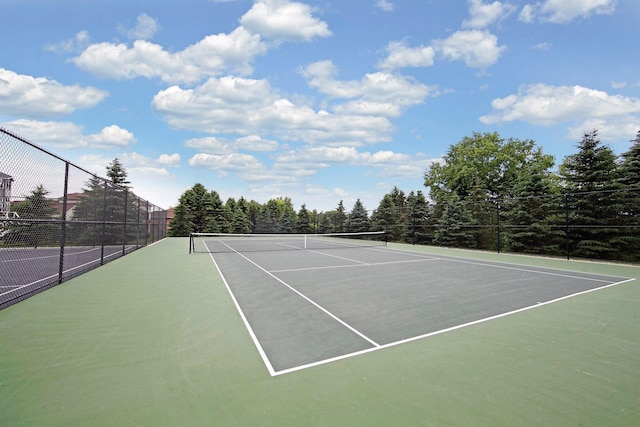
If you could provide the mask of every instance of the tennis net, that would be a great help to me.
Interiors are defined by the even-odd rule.
[[[289,250],[320,249],[333,249],[363,247],[386,246],[386,234],[383,230],[379,232],[337,233],[319,234],[241,234],[219,233],[191,233],[189,241],[189,253],[196,252],[216,253],[233,252],[285,251]]]

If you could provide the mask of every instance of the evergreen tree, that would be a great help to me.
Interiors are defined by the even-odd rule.
[[[53,201],[46,197],[49,193],[42,184],[36,187],[23,201],[16,203],[13,209],[19,216],[22,221],[29,225],[18,225],[11,228],[10,238],[12,242],[23,244],[36,248],[41,245],[51,244],[55,242],[59,236],[58,227],[51,223],[45,222],[52,219],[56,213],[56,208]],[[27,220],[37,220],[32,223]]]
[[[621,226],[620,247],[623,259],[629,261],[636,261],[640,260],[640,132],[639,130],[634,141],[632,140],[632,145],[629,150],[621,155],[622,161],[620,165],[620,182],[623,188],[618,194],[620,198],[621,205]]]
[[[127,173],[125,169],[117,157],[107,166],[107,176],[112,184],[125,188],[130,188],[129,185],[130,183],[127,179]]]
[[[425,227],[427,225],[428,209],[428,204],[423,192],[418,190],[416,194],[412,191],[407,197],[406,201],[407,207],[407,218],[404,224],[403,238],[407,243],[418,244],[424,244],[428,242],[427,233]]]
[[[206,232],[215,213],[214,199],[212,194],[207,191],[203,184],[197,183],[191,188],[185,191],[180,197],[178,206],[175,209],[175,215],[170,224],[170,230],[169,232],[171,236],[185,236],[192,232]]]
[[[324,212],[321,216],[318,233],[333,233],[335,230],[334,224],[334,220],[336,215],[336,211],[331,211],[327,212]]]
[[[357,199],[350,213],[348,221],[348,232],[361,232],[370,231],[368,214],[360,199]]]
[[[305,204],[303,204],[297,215],[298,219],[297,226],[297,233],[311,233],[312,231],[310,223],[310,214],[307,209]]]
[[[78,221],[73,221],[69,226],[67,230],[67,243],[70,244],[95,246],[102,244],[102,240],[103,229],[102,224],[105,220],[106,211],[105,208],[106,204],[105,193],[108,187],[108,182],[96,176],[92,176],[87,182],[82,194],[74,208],[73,218]]]
[[[609,147],[602,145],[597,136],[597,130],[585,134],[578,146],[578,153],[566,157],[560,168],[560,173],[565,182],[566,189],[569,194],[571,217],[571,247],[573,255],[580,257],[607,259],[615,258],[618,250],[616,246],[620,241],[618,232],[609,226],[617,222],[621,209],[618,191],[621,187],[619,179],[619,171],[615,155]]]
[[[232,223],[230,232],[234,233],[238,233],[242,234],[251,233],[252,225],[248,217],[247,213],[243,210],[241,206],[237,205],[232,217]]]
[[[471,213],[466,207],[469,205],[460,200],[455,192],[442,205],[443,210],[442,215],[437,222],[437,227],[434,233],[434,243],[443,246],[452,247],[475,248],[477,243],[472,228],[476,223]]]
[[[374,231],[386,231],[389,240],[394,241],[400,241],[401,233],[401,226],[398,222],[399,218],[398,212],[393,198],[391,194],[386,194],[381,201],[377,209],[373,213],[371,219],[371,224]]]
[[[213,189],[210,193],[211,212],[205,227],[205,232],[218,233],[224,233],[229,231],[230,225],[233,221],[231,213],[235,211],[236,204],[234,199],[229,199],[225,205],[223,205],[220,195]]]
[[[527,167],[522,169],[513,185],[513,198],[508,198],[502,201],[500,208],[504,224],[506,248],[515,252],[534,253],[553,255],[559,255],[564,241],[564,234],[562,230],[553,226],[562,223],[564,215],[564,210],[557,176],[543,168]]]
[[[333,232],[339,233],[345,231],[345,226],[347,219],[346,209],[345,208],[342,200],[339,201],[334,217],[334,223],[333,221],[334,228]]]

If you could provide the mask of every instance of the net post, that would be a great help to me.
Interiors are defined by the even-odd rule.
[[[193,240],[193,233],[190,233],[189,236],[189,254],[193,253],[192,252]]]

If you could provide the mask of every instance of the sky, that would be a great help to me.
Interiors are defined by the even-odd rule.
[[[0,0],[3,18],[0,33],[0,125],[102,177],[114,157],[122,162],[135,193],[164,208],[177,205],[180,195],[197,183],[218,192],[223,200],[242,197],[264,203],[275,197],[290,197],[296,209],[334,210],[341,200],[349,211],[358,198],[369,211],[376,208],[384,195],[396,187],[405,192],[424,190],[424,173],[433,162],[441,161],[450,146],[475,133],[496,132],[503,138],[531,139],[560,164],[587,132],[598,128],[600,140],[619,154],[627,151],[640,128],[640,0],[334,0],[312,1],[268,0]]]

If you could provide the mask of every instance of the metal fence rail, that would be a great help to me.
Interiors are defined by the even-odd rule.
[[[163,238],[166,234],[166,211],[137,196],[128,189],[119,186],[49,152],[7,130],[0,128],[0,309],[8,306]]]

